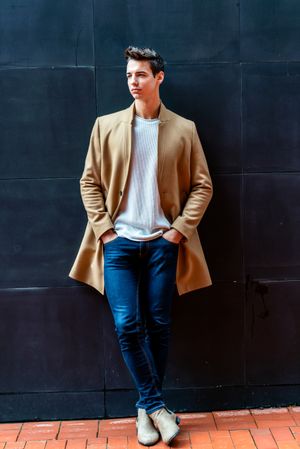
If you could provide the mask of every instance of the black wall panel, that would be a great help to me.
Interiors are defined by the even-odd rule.
[[[91,128],[96,116],[96,105],[94,95],[94,72],[92,68],[68,68],[42,69],[0,69],[0,94],[1,98],[0,121],[0,175],[1,179],[14,178],[72,177],[78,176],[82,170]]]
[[[218,385],[226,386],[237,385],[242,385],[244,381],[243,375],[244,363],[243,351],[244,323],[243,313],[244,307],[244,293],[242,285],[236,282],[215,282],[213,287],[208,288],[179,297],[174,299],[173,316],[173,331],[170,350],[169,364],[167,372],[165,385],[167,389],[186,388],[197,388],[200,384],[204,389]]]
[[[267,0],[263,1],[259,0],[240,0],[240,35],[241,57],[242,61],[274,61],[299,60],[300,56],[300,48],[299,44],[300,38],[300,3],[296,0]]]
[[[0,66],[20,66],[24,67],[33,66],[51,66],[55,65],[76,67],[82,65],[92,65],[94,58],[93,50],[94,46],[93,37],[93,5],[92,0],[53,0],[49,1],[45,0],[38,1],[30,0],[25,2],[18,0],[1,0],[0,7],[0,60]]]
[[[169,66],[166,72],[166,82],[162,90],[162,97],[171,109],[196,122],[198,130],[207,158],[210,168],[214,172],[236,173],[240,171],[241,165],[240,156],[241,152],[240,141],[240,73],[238,64],[208,64],[189,65],[188,71],[186,65],[174,66]]]
[[[121,55],[121,65],[117,66],[104,67],[96,66],[96,78],[98,115],[102,115],[112,113],[118,110],[115,105],[119,103],[119,109],[127,108],[133,101],[133,99],[129,92],[127,85],[126,72],[126,66],[124,63],[124,59]]]
[[[242,197],[242,175],[237,175],[219,174],[213,176],[214,194],[210,204],[203,219],[202,220],[198,229],[203,248],[210,270],[213,281],[239,281],[243,280],[243,256],[242,233],[241,217]]]
[[[0,365],[5,368],[0,370],[0,392],[22,393],[39,392],[82,392],[98,390],[103,390],[104,382],[103,370],[104,364],[103,355],[102,320],[103,322],[102,303],[100,296],[90,289],[75,288],[18,289],[0,290],[0,315],[2,319],[0,330]]]
[[[267,384],[287,384],[294,385],[299,384],[300,363],[299,354],[300,331],[299,324],[300,308],[299,295],[300,281],[277,281],[273,282],[266,281],[262,282],[254,282],[249,286],[247,298],[247,370],[249,383],[258,385]]]
[[[1,395],[0,408],[0,422],[16,422],[48,420],[59,420],[76,419],[80,417],[80,419],[88,419],[92,417],[96,417],[100,418],[104,417],[106,413],[104,405],[105,401],[103,392],[83,392],[79,391],[73,392],[48,392],[44,390],[39,393],[24,393],[13,394],[9,393]]]
[[[26,287],[75,285],[68,276],[69,271],[77,252],[75,245],[79,246],[86,223],[86,214],[80,198],[78,179],[13,179],[0,181],[0,201],[2,208],[5,212],[0,214],[0,245],[1,249],[0,266],[0,287]]]
[[[149,2],[144,2],[140,0],[127,1],[119,0],[95,0],[95,15],[97,19],[95,25],[95,48],[97,65],[111,65],[120,64],[120,56],[127,45],[151,46],[163,54],[167,62],[184,62],[189,63],[201,60],[229,61],[237,60],[239,56],[239,44],[238,40],[239,22],[239,10],[237,2],[233,0],[212,0],[205,2],[198,2],[193,0],[181,1],[167,0],[163,2],[156,0]]]
[[[257,174],[245,175],[245,200],[244,205],[245,215],[244,219],[245,249],[245,257],[246,273],[252,278],[279,280],[286,279],[294,280],[299,278],[300,268],[300,237],[299,233],[300,225],[300,203],[299,199],[300,185],[300,175],[288,173],[274,173],[265,175]]]
[[[246,171],[262,172],[283,171],[299,171],[300,167],[299,148],[300,87],[300,86],[300,63],[261,63],[243,65],[242,73],[243,129],[244,167]]]
[[[2,0],[0,7],[0,274],[0,422],[40,419],[74,419],[134,415],[137,395],[120,353],[107,300],[94,290],[67,277],[78,250],[87,220],[80,196],[79,184],[93,123],[97,116],[128,107],[133,102],[127,88],[123,50],[129,45],[149,45],[160,51],[166,60],[166,76],[160,94],[166,106],[196,123],[215,185],[213,199],[198,229],[213,280],[213,286],[181,297],[174,296],[173,328],[165,386],[165,392],[169,406],[182,411],[196,411],[296,404],[300,396],[300,367],[298,361],[300,338],[297,322],[299,311],[300,148],[299,103],[300,6],[295,0],[234,0],[148,2],[112,0],[18,1]]]

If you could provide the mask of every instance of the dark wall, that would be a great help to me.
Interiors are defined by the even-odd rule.
[[[167,59],[166,79],[162,89],[162,99],[168,107],[196,122],[214,182],[215,194],[199,230],[213,279],[214,286],[174,299],[172,344],[165,386],[169,405],[178,410],[198,411],[299,403],[300,391],[300,294],[300,200],[300,149],[300,3],[293,0],[215,0],[199,1],[49,0],[34,1],[2,0],[0,6],[0,198],[1,204],[0,231],[0,411],[1,421],[119,416],[134,413],[136,394],[119,352],[110,313],[105,299],[94,290],[67,278],[86,225],[86,215],[80,198],[79,185],[91,129],[96,116],[126,107],[133,101],[127,91],[123,50],[128,44],[153,46]]]

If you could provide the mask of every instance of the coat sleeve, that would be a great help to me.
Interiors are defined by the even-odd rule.
[[[99,116],[95,122],[91,134],[83,172],[80,181],[80,188],[82,200],[90,223],[97,241],[104,232],[114,227],[108,212],[106,211],[105,202],[101,186],[101,181],[100,177],[101,171],[101,152]]]
[[[190,173],[191,177],[190,190],[185,205],[181,214],[175,220],[172,224],[171,227],[176,229],[184,235],[184,241],[190,238],[201,220],[212,197],[213,191],[212,183],[203,149],[196,129],[195,123],[193,123],[192,130],[192,140],[190,166]]]

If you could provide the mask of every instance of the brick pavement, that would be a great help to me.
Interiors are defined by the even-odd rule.
[[[179,413],[181,420],[181,433],[173,442],[171,447],[185,449],[300,449],[300,407],[291,407],[284,408],[253,409],[247,410],[216,411],[205,413]],[[116,419],[57,421],[47,421],[0,424],[0,449],[136,449],[144,447],[138,444],[136,439],[134,418]],[[160,441],[153,447],[160,449],[169,447]]]

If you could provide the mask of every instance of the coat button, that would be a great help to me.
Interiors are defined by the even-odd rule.
[[[119,193],[120,195],[121,197],[123,193],[121,189]]]

